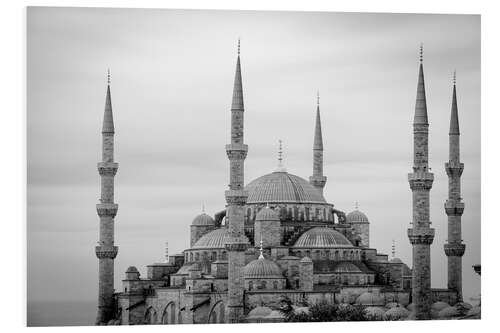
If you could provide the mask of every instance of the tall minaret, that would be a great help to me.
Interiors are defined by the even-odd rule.
[[[100,203],[96,205],[97,211],[100,218],[99,241],[99,245],[95,248],[97,257],[99,260],[99,284],[98,311],[96,324],[104,324],[113,318],[114,269],[114,260],[118,252],[118,247],[114,245],[114,218],[118,209],[118,205],[114,203],[114,177],[118,168],[118,163],[114,163],[114,127],[111,100],[110,85],[110,74],[108,69],[108,82],[102,132],[102,162],[98,163],[97,167],[101,178],[101,194]]]
[[[431,278],[430,247],[434,238],[434,229],[430,228],[429,211],[429,193],[433,183],[434,175],[429,172],[428,163],[428,123],[423,69],[423,48],[421,45],[420,52],[420,62],[415,111],[413,127],[414,139],[414,158],[413,173],[408,173],[408,178],[411,190],[412,190],[413,212],[412,228],[408,229],[408,236],[413,248],[412,293],[413,304],[415,305],[415,319],[420,320],[430,319],[431,301]]]
[[[323,190],[327,181],[327,177],[323,175],[323,147],[322,134],[320,113],[319,100],[319,91],[317,97],[317,103],[316,120],[314,137],[313,150],[313,173],[309,180],[310,184],[317,188],[319,192],[323,195]]]
[[[240,61],[240,42],[238,39],[238,53],[234,83],[231,112],[231,143],[226,146],[226,150],[230,163],[230,178],[229,189],[225,193],[227,205],[227,216],[229,231],[229,239],[226,244],[226,248],[228,252],[228,301],[226,311],[227,323],[240,323],[243,315],[243,294],[244,290],[243,271],[245,263],[245,251],[248,245],[248,240],[244,233],[244,206],[246,202],[248,194],[244,189],[244,161],[247,155],[248,147],[244,142],[244,108]]]
[[[464,209],[464,204],[461,197],[461,176],[464,168],[464,164],[460,162],[460,138],[456,90],[456,77],[454,73],[453,84],[453,93],[451,110],[449,140],[449,162],[445,163],[445,167],[449,180],[449,184],[448,199],[445,203],[445,210],[448,217],[448,242],[444,246],[445,253],[448,258],[448,288],[457,292],[459,300],[462,301],[462,257],[465,251],[465,244],[462,243],[461,232],[461,219]]]

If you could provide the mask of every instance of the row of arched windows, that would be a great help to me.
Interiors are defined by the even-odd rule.
[[[185,253],[185,261],[188,262],[209,261],[223,260],[227,260],[227,253],[225,250],[219,251],[221,250],[217,251],[189,251]]]
[[[278,290],[279,288],[279,282],[277,281],[269,281],[269,285],[268,282],[263,280],[261,281],[249,281],[248,284],[248,290],[261,289],[268,289],[268,284],[270,288],[271,287],[273,288],[271,289]]]
[[[300,257],[308,257],[314,260],[361,260],[361,251],[357,250],[351,250],[296,250],[292,251],[293,255]]]

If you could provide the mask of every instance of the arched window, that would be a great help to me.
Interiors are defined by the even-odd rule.
[[[266,289],[267,287],[267,282],[265,281],[261,281],[261,289]]]
[[[253,288],[253,281],[249,281],[249,290],[252,290]]]
[[[196,252],[195,255],[195,261],[199,261],[199,256],[200,258],[199,253],[200,252]]]
[[[217,259],[217,252],[215,251],[212,252],[212,256],[211,260],[216,261]]]
[[[339,260],[340,259],[339,252],[337,249],[335,252],[335,260]]]
[[[193,254],[191,251],[190,256],[190,260],[188,261],[192,262],[193,260]]]
[[[275,290],[278,289],[278,281],[274,281],[273,283],[273,287]]]

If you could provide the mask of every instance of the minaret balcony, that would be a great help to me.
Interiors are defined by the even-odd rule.
[[[95,250],[97,258],[102,259],[115,259],[117,255],[118,251],[118,247],[116,246],[96,246]]]
[[[466,246],[462,243],[447,243],[449,244],[444,244],[444,249],[446,256],[451,256],[460,257],[464,255]]]
[[[97,165],[98,171],[101,176],[105,175],[109,176],[113,176],[116,175],[118,167],[118,163],[112,162],[99,162]]]
[[[244,144],[230,144],[226,145],[226,151],[227,155],[230,160],[243,160],[246,158],[248,150],[248,145]]]
[[[248,197],[248,191],[244,190],[227,190],[226,192],[225,190],[225,195],[226,201],[228,205],[245,205]]]
[[[325,185],[327,181],[327,177],[325,176],[310,176],[309,178],[310,184],[314,186],[315,187],[323,188]]]
[[[98,212],[99,217],[115,217],[117,213],[118,208],[118,204],[112,203],[99,203],[101,204],[96,204],[97,214]]]
[[[464,208],[464,203],[459,201],[453,200],[447,200],[444,205],[445,211],[448,216],[460,216],[463,214]]]
[[[408,179],[410,186],[411,190],[431,190],[434,178],[434,177],[433,173],[417,169],[415,172],[411,173],[408,174]]]
[[[432,244],[434,238],[435,232],[436,231],[432,228],[416,229],[412,228],[408,229],[408,235],[410,242],[412,245],[419,244],[424,244],[428,245]]]
[[[454,176],[459,177],[461,176],[464,169],[464,163],[460,163],[455,161],[452,161],[445,163],[445,169],[449,177],[453,177]]]

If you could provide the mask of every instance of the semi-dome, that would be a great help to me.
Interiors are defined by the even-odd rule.
[[[271,314],[272,310],[268,307],[262,306],[257,306],[248,313],[248,317],[265,317]]]
[[[299,248],[320,248],[343,247],[351,247],[353,246],[347,238],[343,235],[337,231],[331,228],[325,227],[315,227],[310,229],[303,233],[295,243],[294,247]]]
[[[437,301],[431,305],[431,309],[436,311],[438,312],[444,309],[445,308],[450,307],[450,305],[448,303],[440,301]]]
[[[322,194],[304,179],[295,175],[282,171],[277,171],[258,178],[249,183],[245,188],[248,192],[247,204],[265,203],[316,203],[325,204],[326,202]]]
[[[361,269],[354,264],[350,262],[341,262],[340,264],[335,267],[334,271],[338,273],[360,273],[362,272]]]
[[[221,248],[225,248],[225,244],[229,239],[229,234],[227,228],[223,227],[212,231],[202,236],[192,247],[192,249],[206,249]]]
[[[258,259],[254,260],[247,264],[244,268],[244,277],[247,279],[256,279],[283,278],[281,270],[277,264],[270,260],[261,257]]]
[[[370,292],[366,292],[362,294],[356,299],[356,304],[366,305],[377,306],[382,306],[385,304],[384,299],[382,296]]]
[[[353,211],[347,214],[346,218],[346,222],[349,223],[369,223],[369,221],[366,215],[362,212],[356,209],[356,210]]]
[[[279,219],[279,214],[274,210],[267,206],[266,206],[257,213],[256,217],[256,221],[278,221]]]
[[[207,214],[203,212],[203,213],[199,215],[194,218],[191,225],[196,226],[211,226],[215,224],[215,222],[213,218]]]
[[[184,265],[174,274],[179,275],[186,275],[188,274],[190,269],[192,265],[190,264],[186,264]]]

